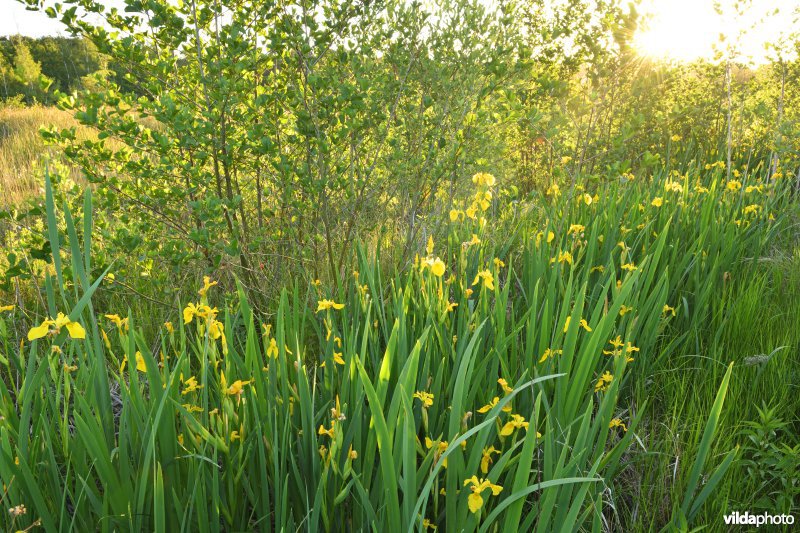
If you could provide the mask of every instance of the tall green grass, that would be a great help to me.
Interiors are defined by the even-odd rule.
[[[64,208],[65,225],[60,232],[48,180],[47,227],[52,250],[66,250],[73,280],[64,280],[61,254],[53,254],[54,272],[43,288],[49,317],[62,311],[85,328],[86,339],[71,339],[66,328],[31,342],[17,339],[3,321],[0,393],[0,499],[5,509],[25,504],[25,514],[0,514],[3,529],[24,529],[38,520],[46,531],[92,530],[113,531],[368,530],[413,531],[430,527],[469,531],[669,528],[716,518],[703,514],[717,489],[732,490],[727,478],[741,466],[735,439],[719,430],[730,421],[731,390],[749,367],[723,349],[734,341],[726,323],[730,285],[756,268],[753,264],[779,235],[786,198],[779,183],[754,192],[725,183],[718,169],[686,168],[686,176],[614,181],[590,192],[577,189],[534,199],[524,212],[466,202],[476,213],[439,222],[411,269],[383,272],[379,252],[357,247],[352,276],[336,290],[319,285],[286,287],[271,317],[256,317],[241,289],[225,298],[220,287],[205,286],[181,320],[146,339],[128,309],[92,309],[92,296],[108,271],[96,272],[91,264],[91,193],[86,191],[83,220],[75,221]],[[636,497],[636,481],[672,474],[672,483]],[[672,451],[660,425],[681,429],[680,449]],[[127,316],[127,325],[116,325],[103,314]],[[477,195],[492,190],[479,182]],[[12,309],[11,322],[23,321]]]

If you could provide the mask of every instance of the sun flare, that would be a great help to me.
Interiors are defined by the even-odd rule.
[[[641,55],[661,59],[687,62],[700,59],[714,60],[720,51],[732,44],[741,60],[759,64],[768,61],[765,44],[790,31],[798,8],[797,0],[759,0],[737,15],[731,0],[722,0],[717,10],[714,0],[645,0],[639,9],[643,19],[639,30],[634,38],[634,45]]]

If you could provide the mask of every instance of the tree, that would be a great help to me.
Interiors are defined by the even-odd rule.
[[[13,68],[2,54],[0,54],[0,89],[3,99],[8,100],[13,94],[13,87],[15,83],[15,78]]]
[[[422,216],[442,191],[452,191],[456,178],[503,156],[488,142],[497,126],[497,91],[512,86],[524,63],[512,11],[473,0],[445,0],[429,6],[401,1],[338,1],[271,3],[210,0],[127,2],[125,11],[107,10],[99,0],[74,0],[73,9],[55,3],[49,12],[108,56],[133,91],[123,90],[113,79],[99,80],[98,86],[60,104],[75,111],[81,122],[100,131],[101,142],[76,141],[70,132],[51,132],[51,138],[63,143],[70,157],[95,184],[110,208],[130,209],[131,232],[147,237],[137,241],[137,251],[169,258],[174,269],[199,259],[209,268],[231,271],[256,293],[285,276],[306,273],[336,282],[348,274],[344,268],[355,237],[382,228],[398,241],[396,261],[407,260],[414,241],[424,229]],[[106,18],[97,26],[76,15],[77,8]],[[101,140],[111,138],[128,147],[112,153]]]
[[[51,79],[43,75],[41,69],[41,64],[34,59],[29,48],[25,42],[20,39],[15,43],[14,64],[14,76],[17,82],[22,86],[26,101],[30,103],[41,101],[52,81]]]

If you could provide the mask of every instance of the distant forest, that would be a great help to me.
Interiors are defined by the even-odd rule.
[[[0,37],[0,102],[26,104],[38,103],[49,104],[55,103],[58,92],[67,93],[89,87],[100,78],[110,78],[124,89],[133,89],[126,82],[123,69],[98,51],[94,44],[83,38],[51,36],[38,38],[20,36]]]

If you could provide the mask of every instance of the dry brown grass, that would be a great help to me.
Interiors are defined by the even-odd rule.
[[[47,146],[39,133],[41,126],[55,126],[60,129],[76,126],[77,122],[70,113],[53,107],[35,106],[31,107],[0,107],[0,207],[19,205],[27,199],[43,191],[42,169],[46,160],[58,160],[60,157],[56,148]],[[78,126],[78,136],[90,138],[93,132],[87,128]],[[79,178],[76,171],[74,178]]]

